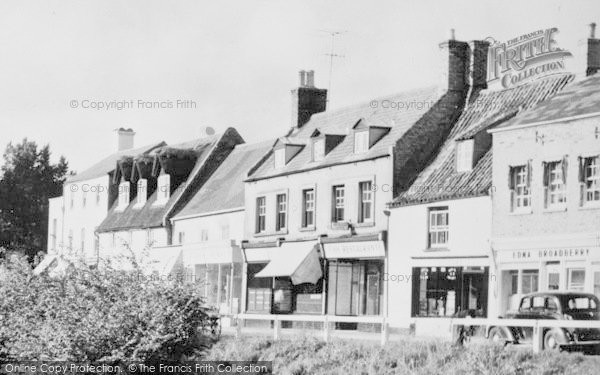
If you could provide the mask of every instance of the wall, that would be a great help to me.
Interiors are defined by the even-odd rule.
[[[357,234],[370,233],[387,229],[387,218],[384,213],[387,203],[392,200],[392,169],[391,158],[385,157],[379,159],[329,167],[321,169],[246,183],[245,194],[246,210],[247,214],[245,220],[245,238],[253,240],[274,240],[286,235],[290,238],[307,237],[325,234],[332,236],[347,234],[348,230],[332,229],[331,224],[332,186],[342,184],[346,185],[345,198],[345,218],[356,225],[358,216],[358,184],[362,181],[372,180],[374,189],[374,224],[356,228]],[[302,189],[316,187],[316,210],[315,214],[316,226],[314,231],[306,231],[301,229],[302,219]],[[275,225],[276,201],[276,195],[284,192],[288,194],[288,230],[282,233],[276,233]],[[263,195],[267,197],[266,212],[266,233],[257,235],[255,231],[256,209],[256,198]]]
[[[244,211],[241,209],[235,212],[217,213],[212,215],[183,219],[173,220],[173,243],[178,245],[179,233],[181,232],[185,233],[184,238],[184,243],[194,243],[210,241],[234,240],[239,244],[243,238],[244,222]],[[207,236],[207,240],[202,240],[202,234],[205,229]],[[224,234],[223,227],[227,227],[228,231]]]
[[[47,252],[51,254],[57,253],[63,246],[64,237],[63,239],[64,209],[64,201],[62,196],[49,199],[48,220],[48,233]],[[54,228],[54,220],[56,220],[56,228]],[[56,239],[54,242],[54,236]]]
[[[383,280],[388,283],[389,303],[388,311],[391,327],[407,328],[411,323],[412,267],[435,265],[428,262],[440,263],[436,266],[467,266],[492,265],[491,258],[484,259],[471,257],[491,256],[490,243],[492,214],[490,196],[479,197],[437,202],[426,204],[400,207],[391,209],[388,249],[388,271]],[[442,207],[447,205],[449,212],[449,245],[443,250],[428,250],[428,208],[433,207]],[[495,276],[495,270],[490,266],[490,290],[488,294],[488,316],[495,316],[496,304],[493,300]],[[434,257],[439,259],[429,260],[417,260],[412,257]],[[459,257],[452,260],[448,259],[440,260],[440,257],[448,258]]]
[[[148,236],[150,236],[150,241],[153,247],[167,246],[167,232],[165,228],[161,227],[160,228],[144,229],[138,229],[126,231],[107,232],[99,233],[99,255],[101,259],[107,259],[124,255],[129,253],[128,248],[137,256],[140,256],[144,250],[148,249]],[[113,235],[114,241],[115,246],[113,246]]]
[[[108,175],[93,179],[64,184],[63,188],[64,210],[64,221],[63,240],[64,246],[61,250],[69,252],[77,256],[83,255],[87,260],[91,262],[96,258],[95,243],[95,231],[97,227],[105,218],[108,210]],[[69,237],[70,232],[72,235],[73,250],[68,251]],[[81,245],[82,241],[81,234],[83,228],[86,236],[83,238],[84,246],[82,250]]]
[[[578,156],[589,156],[600,153],[600,140],[594,134],[600,123],[597,117],[573,122],[532,127],[493,133],[494,158],[493,163],[493,183],[495,190],[493,197],[494,212],[493,221],[493,234],[495,240],[505,237],[542,237],[563,233],[593,233],[600,234],[600,209],[587,209],[579,206],[580,196],[578,177]],[[552,212],[546,211],[544,207],[543,176],[542,161],[559,161],[564,155],[568,155],[567,198],[567,210]],[[508,185],[509,165],[526,164],[528,159],[532,159],[532,212],[528,214],[511,214],[510,192]]]

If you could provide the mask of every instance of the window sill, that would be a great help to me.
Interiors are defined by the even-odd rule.
[[[600,209],[600,202],[594,202],[590,203],[584,203],[581,207],[580,205],[579,210],[593,210]]]
[[[332,222],[330,228],[333,230],[347,230],[349,229],[349,225],[348,222]]]
[[[358,223],[354,224],[354,227],[360,228],[363,227],[373,227],[375,226],[375,222],[364,222],[362,223]]]
[[[266,237],[278,235],[283,234],[287,234],[287,231],[283,232],[268,232],[264,231],[262,232],[258,232],[253,235],[255,237]]]
[[[531,209],[519,209],[521,210],[517,210],[510,212],[510,215],[515,216],[525,215],[529,215],[533,213],[533,210]]]
[[[549,213],[566,212],[567,210],[567,206],[556,206],[552,207],[548,207],[543,210],[544,213]]]
[[[444,246],[439,246],[441,247],[429,247],[424,250],[424,252],[449,252],[450,250],[449,248]]]
[[[316,227],[314,226],[310,226],[308,227],[302,227],[298,229],[301,232],[306,232],[315,231],[316,229]]]

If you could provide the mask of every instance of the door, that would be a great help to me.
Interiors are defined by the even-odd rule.
[[[557,264],[548,264],[546,268],[546,274],[547,272],[546,281],[546,290],[548,291],[559,290],[560,288],[561,277],[560,276],[561,272],[560,271],[560,266]]]
[[[337,287],[336,292],[335,315],[352,315],[353,285],[353,268],[351,263],[343,263],[339,262],[337,266]]]

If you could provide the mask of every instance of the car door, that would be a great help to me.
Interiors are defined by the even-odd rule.
[[[525,297],[521,300],[521,304],[519,308],[519,313],[517,316],[518,319],[535,319],[532,315],[532,297]],[[525,340],[531,340],[531,338],[534,330],[530,327],[519,327],[521,332],[522,338]]]

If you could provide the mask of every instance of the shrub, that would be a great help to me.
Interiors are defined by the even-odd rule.
[[[35,277],[25,259],[13,256],[0,261],[0,360],[57,360],[80,361],[107,361],[115,363],[132,360],[139,361],[177,360],[207,346],[209,340],[199,329],[206,321],[206,312],[202,299],[194,288],[178,281],[147,277],[138,271],[121,271],[106,267],[96,270],[74,265],[67,277],[53,278],[43,274]]]

